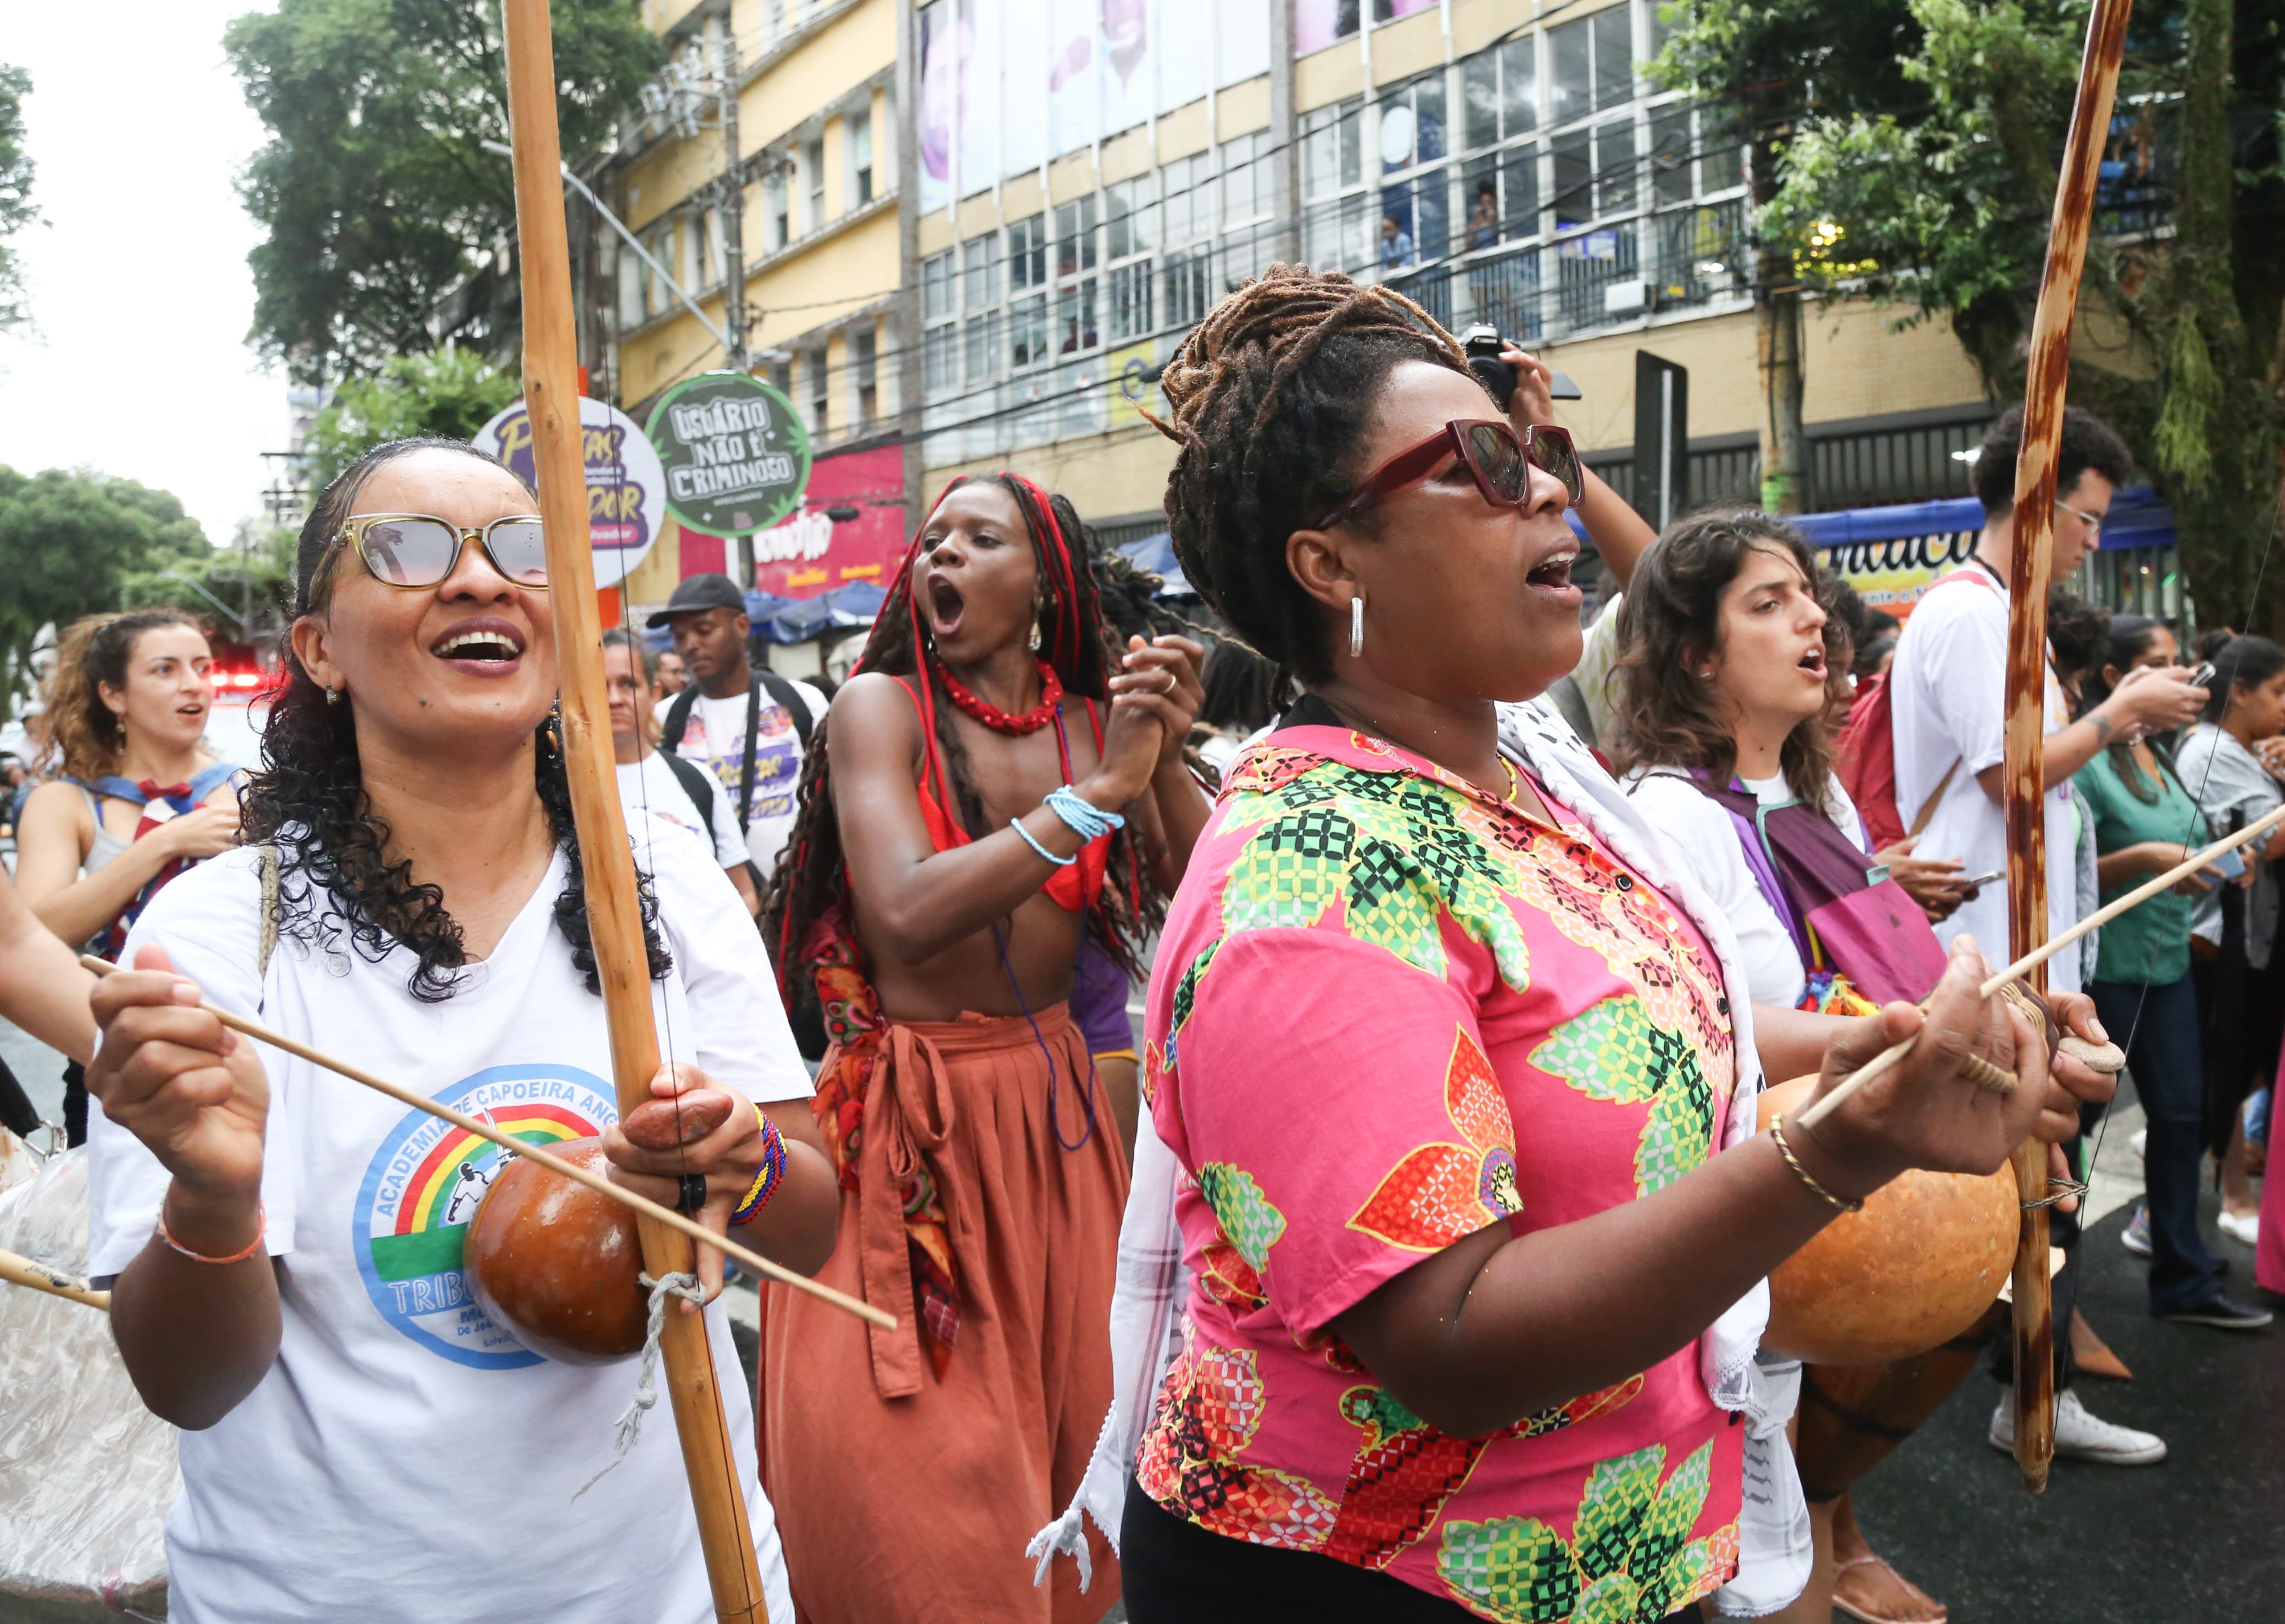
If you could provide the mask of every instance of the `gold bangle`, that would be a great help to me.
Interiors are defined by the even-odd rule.
[[[266,1238],[266,1208],[257,1203],[257,1233],[244,1249],[226,1257],[209,1257],[189,1248],[173,1236],[167,1226],[162,1201],[156,1228],[157,1237],[176,1253],[196,1263],[212,1266],[227,1266],[245,1260],[261,1250]]]
[[[1790,1147],[1784,1133],[1782,1116],[1772,1120],[1770,1134],[1786,1165],[1807,1189],[1832,1207],[1843,1213],[1860,1212],[1865,1204],[1861,1200],[1850,1200],[1837,1196],[1806,1170]]]

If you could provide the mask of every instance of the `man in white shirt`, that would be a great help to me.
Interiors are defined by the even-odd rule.
[[[2020,407],[2005,412],[1984,439],[1975,465],[1975,487],[1987,516],[1970,564],[1931,587],[1913,608],[1897,644],[1889,676],[1897,812],[1909,830],[1926,821],[1916,850],[1926,857],[1958,856],[1969,879],[1995,875],[1935,928],[1943,942],[1970,932],[1995,966],[2008,959],[2007,851],[2004,812],[2005,693],[2009,616],[2007,582],[2015,541],[2014,499],[2023,417]],[[2179,670],[2133,671],[2103,703],[2072,721],[2050,656],[2045,687],[2045,837],[2050,937],[2077,922],[2077,820],[2069,780],[2115,737],[2129,729],[2171,730],[2196,718],[2208,696]],[[2067,408],[2059,448],[2050,569],[2054,583],[2068,582],[2097,540],[2116,487],[2127,480],[2132,456],[2115,433],[2088,412]],[[2071,1324],[2077,1283],[2076,1221],[2058,1213],[2053,1233],[2069,1259],[2053,1283],[2058,1396],[2053,1425],[2057,1455],[2103,1463],[2141,1466],[2166,1458],[2163,1439],[2093,1416],[2072,1390]],[[2057,991],[2080,991],[2081,968],[2076,944],[2048,961],[2049,985]],[[1988,1436],[1995,1449],[2012,1448],[2014,1395],[2009,1391],[1992,1416]],[[2004,1383],[2012,1379],[2012,1347],[2004,1335],[1992,1345],[1991,1373]]]
[[[1959,858],[1969,878],[1998,875],[1936,928],[1942,940],[1971,932],[1995,965],[2008,958],[2007,852],[2004,812],[2005,689],[2009,616],[2007,582],[2015,538],[2014,497],[2022,414],[2014,407],[1993,425],[1975,463],[1975,486],[1988,516],[1969,564],[1932,587],[1917,603],[1899,640],[1890,674],[1897,812],[1908,829],[1929,812],[1916,849],[1926,856]],[[2050,661],[2046,684],[2045,805],[2050,937],[2077,922],[2076,829],[2069,777],[2124,729],[2168,730],[2198,716],[2207,695],[2177,671],[2135,671],[2101,704],[2074,722]],[[2090,413],[2067,408],[2059,452],[2051,561],[2052,580],[2067,583],[2096,542],[2116,487],[2127,479],[2132,457],[2116,434]],[[2076,945],[2048,961],[2049,984],[2061,992],[2080,990],[2080,964]]]
[[[828,701],[815,687],[750,668],[745,644],[751,627],[742,594],[726,576],[711,573],[689,577],[678,585],[666,606],[648,618],[650,627],[669,626],[690,680],[681,694],[660,705],[661,747],[713,773],[740,815],[758,894],[763,893],[795,820],[795,794],[812,731],[822,723]]]

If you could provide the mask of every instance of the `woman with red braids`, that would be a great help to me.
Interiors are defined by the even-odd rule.
[[[1068,502],[1007,474],[954,482],[930,514],[804,769],[797,820],[763,918],[784,975],[813,975],[831,1037],[814,1104],[844,1189],[836,1253],[821,1278],[897,1314],[899,1329],[884,1332],[774,1289],[766,1303],[761,1378],[762,1471],[779,1505],[798,1609],[807,1624],[966,1624],[983,1620],[1086,1624],[1118,1599],[1117,1583],[1033,1589],[1025,1542],[1078,1485],[1111,1390],[1107,1321],[1127,1175],[1124,1145],[1066,1001],[1082,937],[1130,973],[1211,808],[1180,755],[1201,697],[1197,644],[1169,635],[1115,650],[1104,632],[1080,521]]]

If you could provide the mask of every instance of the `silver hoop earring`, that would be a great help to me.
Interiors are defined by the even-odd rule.
[[[1351,598],[1351,623],[1349,644],[1349,654],[1352,658],[1361,657],[1363,641],[1363,621],[1365,607],[1364,598],[1360,594]]]

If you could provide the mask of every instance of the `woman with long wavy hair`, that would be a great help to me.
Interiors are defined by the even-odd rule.
[[[1067,1572],[1050,1592],[1034,1592],[1023,1544],[1078,1481],[1111,1388],[1106,1318],[1127,1170],[1122,1138],[1067,1004],[1083,937],[1129,975],[1209,808],[1181,754],[1197,704],[1197,645],[1170,634],[1115,648],[1106,633],[1083,529],[1068,502],[1008,474],[954,482],[927,517],[805,765],[797,823],[763,916],[783,974],[813,976],[833,1043],[819,1076],[816,1109],[844,1188],[836,1250],[822,1277],[898,1315],[897,1331],[872,1330],[781,1290],[765,1295],[763,1471],[780,1505],[802,1614],[813,1624],[1094,1619],[1118,1597],[1115,1581],[1081,1597]]]
[[[131,1377],[150,1408],[182,1428],[182,1495],[168,1524],[171,1617],[249,1624],[331,1618],[412,1623],[467,1614],[471,1581],[513,1550],[515,1614],[590,1624],[714,1616],[673,1428],[656,1421],[614,1463],[613,1424],[636,1388],[631,1362],[579,1366],[541,1355],[471,1298],[460,1254],[467,1224],[503,1158],[482,1141],[237,1036],[196,1006],[201,996],[540,1142],[600,1134],[619,1182],[723,1225],[750,1221],[752,1245],[795,1268],[814,1269],[830,1245],[834,1189],[805,1105],[810,1090],[750,918],[709,852],[664,821],[630,820],[648,898],[643,922],[669,1054],[645,1110],[726,1094],[720,1127],[675,1153],[637,1149],[620,1130],[555,703],[559,668],[543,545],[531,494],[497,461],[454,441],[415,438],[369,451],[326,489],[301,533],[290,651],[244,815],[248,844],[170,884],[137,922],[122,972],[98,986],[90,1272],[114,1277],[113,1329]],[[778,1542],[748,1454],[742,1475],[773,1616],[791,1617]],[[745,1393],[723,1308],[703,1310],[735,1438]],[[701,1251],[700,1273],[718,1286],[720,1255]]]
[[[84,617],[67,630],[32,726],[36,744],[56,760],[59,776],[28,796],[18,833],[17,886],[42,922],[69,944],[115,954],[144,906],[186,867],[231,848],[238,836],[239,765],[222,762],[201,744],[214,695],[209,645],[195,620],[178,609],[161,608]],[[82,1067],[75,1061],[66,1067],[64,1107],[69,1143],[81,1144],[86,1137],[87,1097]]]

